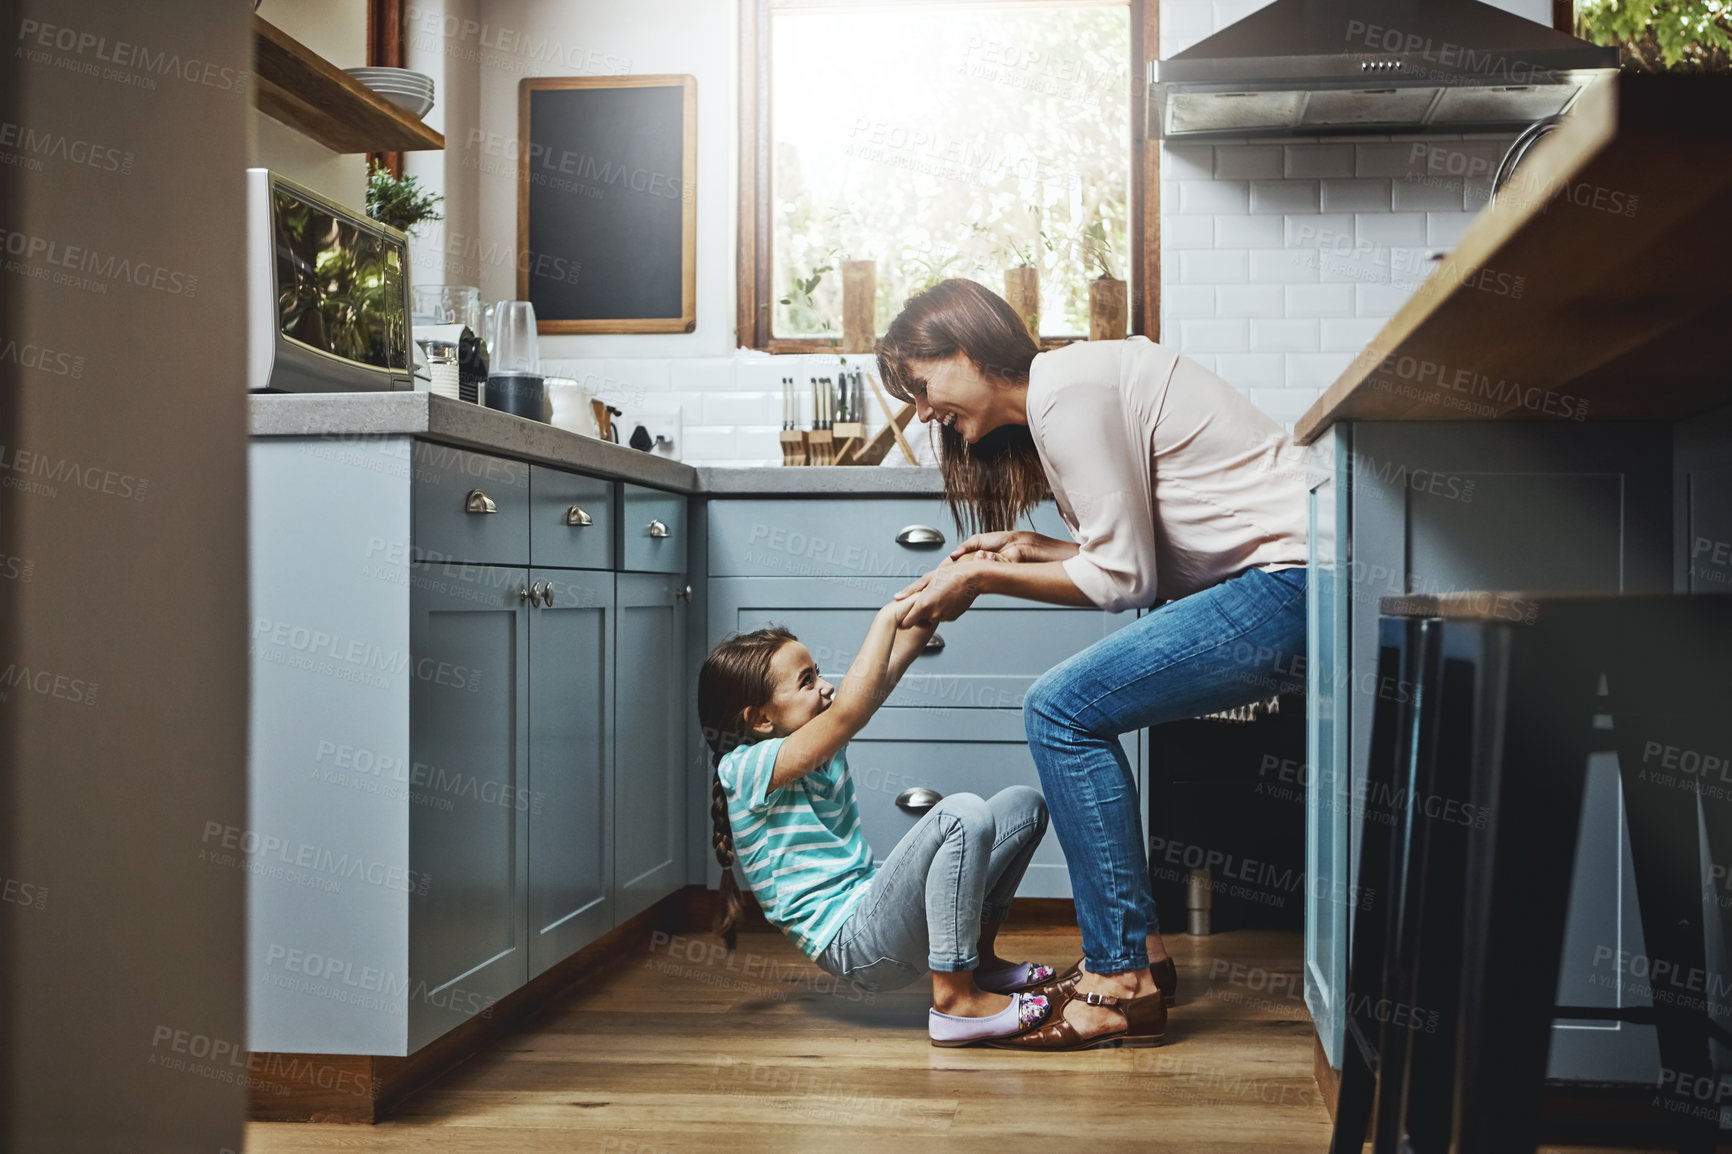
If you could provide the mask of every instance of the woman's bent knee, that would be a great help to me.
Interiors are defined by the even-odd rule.
[[[998,814],[1031,813],[1035,816],[1040,827],[1044,828],[1047,822],[1048,812],[1044,796],[1038,789],[1024,785],[1012,785],[998,792],[991,800],[991,806]]]
[[[992,809],[987,802],[976,794],[964,792],[947,795],[935,804],[931,812],[936,819],[961,832],[964,836],[992,838],[997,827]]]

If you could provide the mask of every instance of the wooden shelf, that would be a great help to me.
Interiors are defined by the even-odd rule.
[[[1732,117],[1732,77],[1623,74],[1605,78],[1583,94],[1568,121],[1534,147],[1507,193],[1482,212],[1438,267],[1294,428],[1296,440],[1309,444],[1336,421],[1589,420],[1676,420],[1732,405],[1732,366],[1724,333],[1732,294]]]
[[[444,136],[369,89],[277,28],[255,15],[254,102],[259,111],[301,132],[338,153],[390,152],[444,149]]]

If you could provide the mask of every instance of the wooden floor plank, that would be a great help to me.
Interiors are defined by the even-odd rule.
[[[857,1148],[1001,1154],[1066,1150],[1315,1153],[1328,1146],[1329,1120],[1312,1077],[1312,1026],[1299,995],[1300,934],[1246,931],[1203,938],[1171,937],[1182,987],[1165,1046],[1051,1055],[933,1048],[924,1034],[931,987],[923,980],[904,990],[872,993],[851,988],[818,970],[777,934],[743,934],[733,955],[708,935],[675,936],[539,1015],[519,1032],[407,1102],[393,1119],[372,1127],[277,1123],[249,1124],[247,1150],[253,1154],[596,1151],[635,1154],[801,1151],[830,1154]],[[1081,953],[1076,932],[1004,934],[1000,952],[1063,968]]]

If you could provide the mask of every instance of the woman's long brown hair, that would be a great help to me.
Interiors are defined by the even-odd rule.
[[[975,281],[953,277],[911,297],[877,346],[878,369],[889,392],[910,403],[926,386],[908,363],[917,360],[947,360],[959,354],[966,355],[989,381],[1026,385],[1031,362],[1041,349],[1009,302]],[[987,532],[1009,529],[1049,493],[1044,470],[1027,426],[1005,425],[971,445],[955,430],[939,425],[940,461],[947,501],[960,531]]]
[[[713,848],[721,869],[722,914],[715,928],[731,951],[736,945],[738,923],[744,906],[734,871],[735,849],[725,793],[717,772],[721,760],[730,750],[762,740],[748,725],[746,713],[769,703],[774,691],[770,676],[770,663],[776,652],[797,638],[784,627],[771,626],[723,640],[707,657],[698,676],[698,712],[703,734],[711,752]]]

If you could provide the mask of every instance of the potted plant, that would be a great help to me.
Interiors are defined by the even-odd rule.
[[[420,223],[444,219],[437,210],[437,206],[444,198],[440,195],[424,191],[413,176],[396,177],[380,164],[370,170],[366,196],[366,209],[368,217],[407,233],[413,233]]]
[[[1035,264],[1035,247],[1033,243],[1020,243],[1014,240],[1004,240],[998,250],[1008,258],[1014,258],[1017,263],[1004,271],[1004,297],[1023,320],[1031,336],[1039,342],[1039,271]]]
[[[1100,270],[1100,274],[1090,285],[1090,340],[1116,340],[1125,338],[1127,312],[1126,283],[1116,277],[1112,261],[1112,248],[1104,221],[1097,219],[1083,231],[1080,246],[1086,259]]]

